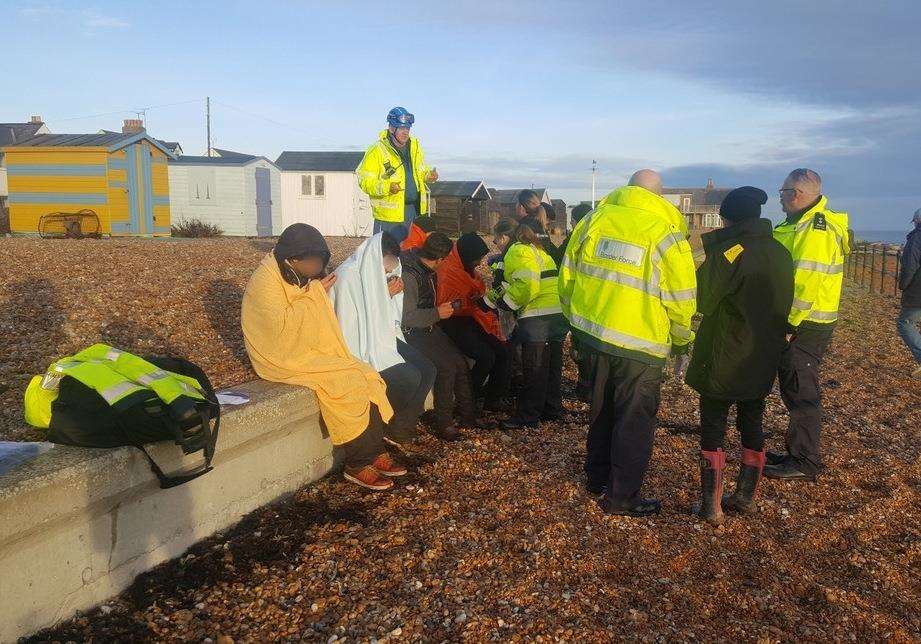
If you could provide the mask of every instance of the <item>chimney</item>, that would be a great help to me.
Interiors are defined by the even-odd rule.
[[[42,117],[39,115],[32,115],[30,118],[30,123],[35,124],[42,124],[44,123]]]
[[[135,134],[139,133],[144,132],[145,128],[141,119],[125,119],[124,124],[122,130],[123,134]]]
[[[714,189],[714,183],[712,178],[709,178],[707,184],[706,189],[709,191]]]

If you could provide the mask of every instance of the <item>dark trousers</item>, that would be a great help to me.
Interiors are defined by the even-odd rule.
[[[432,389],[436,376],[436,369],[433,363],[420,352],[408,344],[398,341],[397,346],[398,353],[404,358],[405,362],[385,369],[379,373],[387,385],[387,397],[394,411],[394,416],[385,428],[385,434],[397,442],[410,442],[417,436],[416,428],[417,422],[424,410],[425,401],[428,394]]]
[[[789,414],[789,421],[786,437],[786,449],[800,470],[807,474],[816,475],[822,468],[820,437],[823,412],[819,376],[821,362],[831,340],[832,331],[810,329],[799,329],[782,355],[778,373],[781,396]]]
[[[437,326],[430,329],[413,329],[406,333],[407,342],[433,363],[436,369],[436,374],[433,391],[435,412],[435,430],[443,430],[452,424],[455,408],[464,421],[474,420],[476,416],[475,403],[472,392],[466,358],[443,331]]]
[[[574,333],[571,337],[571,356],[574,362],[576,362],[578,370],[577,395],[581,400],[590,401],[591,397],[592,385],[596,364],[596,357],[594,352],[590,348],[579,341]]]
[[[371,464],[380,455],[385,452],[383,440],[383,421],[377,406],[372,403],[370,407],[369,424],[366,430],[357,437],[341,446],[344,451],[346,467],[359,469]]]
[[[765,399],[742,401],[720,400],[711,398],[701,395],[699,404],[700,410],[701,449],[705,451],[713,451],[723,448],[726,434],[729,409],[734,403],[736,407],[736,424],[741,436],[742,446],[750,450],[761,451],[764,447],[763,424],[763,415],[765,408]]]
[[[629,503],[637,500],[646,473],[652,450],[662,379],[662,367],[643,363],[632,359],[598,353],[593,395],[585,468],[589,487],[606,487],[606,495],[613,503]]]
[[[476,398],[484,397],[487,404],[497,403],[507,396],[511,372],[511,353],[506,343],[485,331],[471,316],[460,316],[446,319],[439,323],[443,330],[463,354],[472,359],[474,364],[470,371],[470,380]]]
[[[538,422],[542,417],[551,419],[559,416],[563,410],[561,389],[563,348],[561,340],[547,342],[525,342],[522,346],[522,366],[523,380],[517,401],[517,415],[523,422]]]

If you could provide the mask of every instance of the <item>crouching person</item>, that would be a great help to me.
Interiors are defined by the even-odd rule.
[[[703,235],[702,241],[707,258],[697,271],[698,309],[703,316],[686,379],[688,384],[700,393],[701,441],[701,501],[695,512],[713,525],[724,520],[722,508],[748,513],[755,511],[755,496],[765,462],[762,422],[766,396],[770,392],[786,341],[787,318],[793,298],[794,270],[790,253],[773,238],[771,221],[760,218],[761,206],[768,199],[765,192],[752,186],[732,190],[721,205],[720,214],[727,226]],[[734,494],[722,498],[722,477],[726,459],[723,449],[729,409],[734,405],[737,411],[737,423],[743,448],[742,463]]]
[[[241,317],[246,350],[257,374],[265,380],[308,387],[316,393],[321,413],[333,443],[345,451],[345,479],[372,490],[383,490],[393,486],[390,478],[405,474],[406,470],[390,457],[383,444],[383,423],[391,419],[393,411],[386,395],[384,382],[371,366],[358,360],[348,350],[327,293],[336,278],[325,274],[330,255],[326,241],[316,229],[304,224],[295,224],[285,229],[272,252],[267,255],[251,277],[244,293]]]
[[[330,292],[347,346],[357,358],[372,365],[386,383],[387,395],[395,414],[385,428],[384,441],[403,449],[417,438],[417,424],[436,376],[435,366],[418,351],[407,344],[400,329],[403,306],[403,282],[401,277],[400,246],[388,232],[382,232],[373,236],[361,244],[351,256],[336,269],[336,282]]]

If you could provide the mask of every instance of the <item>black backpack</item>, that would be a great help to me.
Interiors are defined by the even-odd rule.
[[[74,378],[66,376],[60,380],[58,398],[54,401],[47,440],[54,443],[85,447],[107,448],[123,446],[137,447],[143,452],[163,489],[180,485],[211,471],[220,422],[220,407],[209,379],[197,365],[179,357],[143,357],[161,369],[193,378],[202,386],[206,401],[187,399],[194,402],[194,410],[179,420],[151,389],[147,397],[140,397],[137,402],[124,409],[114,409],[94,390]],[[145,449],[144,444],[172,439],[187,454],[204,451],[204,464],[192,470],[167,476]]]

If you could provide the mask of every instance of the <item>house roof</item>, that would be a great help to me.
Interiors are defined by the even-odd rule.
[[[517,203],[518,194],[526,188],[522,188],[520,189],[492,189],[493,198],[497,200],[500,205],[508,205]],[[527,188],[532,190],[542,197],[546,194],[546,188]]]
[[[691,206],[719,206],[731,190],[730,189],[714,188],[710,189],[702,188],[663,188],[662,195],[689,195],[691,198]]]
[[[297,171],[352,172],[356,171],[364,155],[362,151],[284,151],[278,158],[275,163],[283,171]]]
[[[110,132],[88,134],[41,134],[22,141],[10,144],[6,147],[106,147],[110,153],[142,140],[146,140],[171,157],[175,157],[172,151],[168,150],[161,142],[153,138],[145,132],[127,134]]]
[[[450,196],[457,197],[487,199],[491,198],[488,190],[482,181],[435,181],[430,187],[432,196]]]
[[[165,147],[171,151],[171,152],[176,153],[177,149],[181,149],[181,145],[177,142],[173,141],[162,141],[161,139],[160,143]]]
[[[0,123],[0,147],[12,145],[20,142],[32,137],[40,128],[44,126],[44,123],[33,123]]]
[[[227,158],[231,158],[235,157],[240,158],[250,158],[248,159],[256,158],[254,155],[228,150],[216,148],[211,149],[220,157]]]
[[[239,155],[226,157],[183,155],[171,160],[169,165],[203,165],[226,166],[244,166],[258,160],[263,160],[275,166],[268,158],[249,155],[237,154]]]

